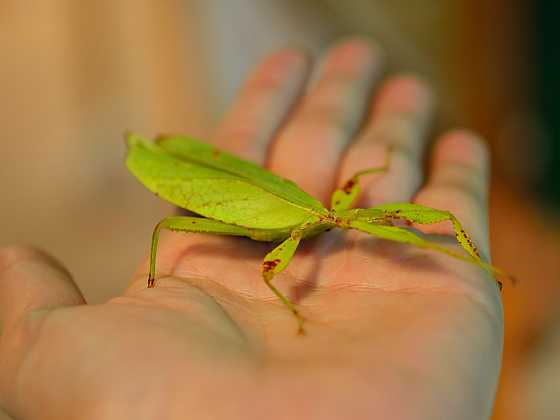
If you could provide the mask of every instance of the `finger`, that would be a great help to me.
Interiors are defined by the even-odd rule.
[[[281,131],[272,148],[269,164],[271,170],[293,180],[305,190],[316,197],[325,200],[333,185],[335,178],[335,173],[341,154],[361,124],[370,96],[371,89],[378,73],[380,60],[377,48],[365,40],[353,39],[342,43],[332,48],[327,54],[316,82],[296,109],[290,121]]]
[[[430,90],[423,82],[412,76],[398,76],[384,83],[374,104],[369,120],[355,142],[350,145],[341,164],[338,185],[342,185],[358,171],[373,167],[382,167],[385,163],[388,152],[390,157],[388,172],[361,178],[362,192],[359,203],[359,207],[371,207],[382,203],[404,201],[409,201],[421,185],[422,179],[422,158],[427,142],[427,130],[433,111],[433,97]]]
[[[489,250],[487,217],[487,199],[489,176],[489,158],[486,146],[476,135],[467,131],[458,130],[446,134],[438,141],[432,158],[431,173],[427,184],[416,197],[415,202],[428,206],[449,211],[455,215],[470,234],[484,255],[488,257]],[[449,225],[434,227],[431,231],[435,233],[451,233]]]
[[[292,50],[286,50],[272,55],[266,59],[258,67],[242,88],[234,104],[226,115],[215,136],[213,142],[218,146],[259,163],[264,163],[269,142],[281,124],[302,90],[308,77],[310,66],[309,60],[303,53]]]
[[[83,296],[67,271],[54,259],[34,249],[21,247],[10,247],[0,249],[0,331],[4,331],[31,311],[41,309],[49,309],[64,306],[85,304]]]

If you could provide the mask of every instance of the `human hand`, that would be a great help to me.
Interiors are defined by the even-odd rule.
[[[490,416],[500,366],[503,322],[499,295],[493,283],[478,267],[428,251],[378,240],[359,233],[334,231],[304,242],[288,269],[273,280],[296,303],[306,320],[306,337],[297,336],[295,319],[260,280],[260,262],[272,245],[236,238],[174,233],[164,233],[157,253],[160,276],[154,289],[146,289],[146,263],[141,267],[126,292],[101,305],[87,305],[66,271],[48,257],[31,249],[9,248],[0,252],[0,401],[3,408],[17,419],[236,419],[289,418],[476,419]],[[359,169],[382,165],[388,144],[393,146],[390,172],[365,178],[360,208],[387,202],[410,201],[454,212],[472,235],[484,254],[488,254],[486,218],[487,158],[483,144],[467,131],[448,132],[439,140],[432,157],[431,173],[424,186],[421,165],[433,103],[429,88],[411,76],[394,77],[383,84],[372,101],[371,92],[380,74],[380,57],[376,48],[357,38],[334,45],[323,60],[319,76],[309,90],[303,90],[311,66],[302,54],[289,49],[270,56],[253,74],[211,141],[217,146],[253,160],[290,179],[324,201],[333,189]],[[448,226],[431,226],[426,232],[449,233]]]

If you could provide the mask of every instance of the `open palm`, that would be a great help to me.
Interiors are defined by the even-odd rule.
[[[146,265],[142,266],[126,292],[103,305],[87,306],[66,273],[43,255],[29,250],[5,250],[0,261],[2,288],[0,294],[2,337],[0,344],[0,395],[3,408],[17,418],[143,419],[205,418],[398,419],[480,419],[490,415],[500,365],[502,334],[502,315],[498,291],[491,279],[475,266],[427,251],[379,240],[357,232],[332,231],[303,243],[287,270],[274,278],[274,283],[296,303],[306,320],[306,337],[297,336],[294,318],[261,281],[259,264],[272,245],[243,239],[194,234],[164,233],[158,253],[158,277],[156,289],[146,289]],[[355,39],[339,43],[327,53],[310,88],[304,89],[310,65],[300,53],[289,50],[272,55],[255,71],[212,140],[215,145],[267,166],[272,171],[293,180],[305,190],[326,202],[333,189],[360,169],[382,165],[388,144],[393,148],[390,172],[366,177],[359,207],[370,207],[381,203],[410,201],[452,211],[464,224],[483,252],[488,255],[486,219],[487,158],[483,144],[467,131],[454,131],[440,138],[432,157],[432,169],[426,183],[422,175],[422,162],[433,103],[428,89],[411,75],[388,79],[372,101],[372,91],[380,70],[378,52],[367,42]],[[450,233],[450,226],[430,226],[429,233]]]

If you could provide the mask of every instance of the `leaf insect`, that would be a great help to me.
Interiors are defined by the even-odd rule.
[[[302,190],[293,182],[271,173],[258,165],[217,149],[211,145],[181,136],[160,137],[154,143],[132,133],[126,136],[128,148],[126,163],[129,170],[150,190],[169,202],[203,217],[172,216],[164,218],[156,226],[152,235],[148,282],[148,287],[155,286],[156,258],[159,235],[162,229],[185,232],[200,232],[220,235],[243,236],[254,240],[278,243],[276,247],[265,256],[261,266],[262,278],[269,288],[297,319],[299,332],[303,333],[304,320],[293,303],[273,285],[272,278],[288,266],[301,240],[318,235],[333,228],[355,229],[383,239],[404,243],[433,250],[478,265],[490,273],[510,277],[482,259],[471,239],[455,216],[448,211],[410,203],[391,203],[365,209],[351,207],[360,192],[359,180],[362,176],[388,170],[388,159],[384,167],[361,170],[332,194],[330,209],[325,208],[322,203]],[[458,243],[466,253],[458,252],[423,238],[409,228],[393,225],[396,220],[419,224],[431,224],[446,221],[451,222]],[[496,279],[496,283],[501,291],[501,282]]]

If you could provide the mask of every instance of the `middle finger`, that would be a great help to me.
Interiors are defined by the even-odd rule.
[[[326,200],[332,188],[341,155],[360,125],[369,101],[371,90],[378,73],[380,59],[377,50],[368,42],[359,38],[340,43],[327,53],[317,82],[300,103],[290,121],[280,133],[273,145],[269,166],[271,170],[294,181],[307,192],[322,200]]]
[[[430,90],[424,83],[412,76],[395,77],[383,84],[373,106],[372,113],[361,133],[348,149],[341,163],[340,177],[338,182],[340,186],[358,171],[374,167],[381,167],[389,156],[389,171],[375,176],[367,176],[361,179],[362,193],[359,205],[369,207],[388,202],[410,201],[422,182],[422,157],[427,145],[427,131],[433,110],[433,98]]]

